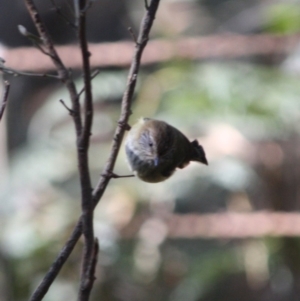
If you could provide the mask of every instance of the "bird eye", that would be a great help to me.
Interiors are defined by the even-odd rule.
[[[153,143],[149,143],[149,146],[152,147],[153,145]]]

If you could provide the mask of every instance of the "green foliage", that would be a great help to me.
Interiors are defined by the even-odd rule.
[[[282,34],[291,34],[299,32],[300,26],[300,8],[299,3],[293,3],[278,3],[268,7],[267,14],[266,13],[267,21],[266,30],[273,33]]]

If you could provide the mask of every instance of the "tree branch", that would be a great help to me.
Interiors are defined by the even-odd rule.
[[[63,100],[64,99],[60,99],[60,103],[65,107],[65,109],[70,113],[68,114],[72,116],[73,114],[72,108],[71,110],[68,106],[67,106]]]
[[[100,72],[99,68],[98,70],[97,68],[91,75],[91,80],[95,78]],[[85,90],[85,86],[83,86],[83,87],[79,92],[78,94],[80,97]]]
[[[80,13],[79,20],[80,25],[78,29],[79,39],[83,62],[85,90],[84,121],[84,125],[82,125],[79,97],[74,83],[69,71],[64,65],[57,53],[55,49],[52,41],[46,29],[32,0],[24,0],[30,15],[36,27],[47,53],[50,57],[55,65],[60,79],[66,86],[69,92],[72,104],[72,115],[75,126],[77,141],[77,150],[78,164],[81,188],[82,217],[85,240],[82,275],[81,273],[80,297],[79,300],[88,300],[91,287],[90,282],[90,274],[94,249],[93,216],[93,205],[91,183],[88,162],[88,153],[93,111],[91,85],[89,57],[85,32],[85,15]],[[34,293],[30,300],[41,300],[48,289],[45,289],[39,296]],[[80,0],[82,7],[85,7],[85,0]]]
[[[8,97],[9,93],[10,85],[8,81],[4,81],[4,91],[3,96],[1,100],[0,107],[0,122],[2,118],[6,107],[7,105]]]
[[[82,123],[80,113],[80,107],[79,100],[76,88],[74,83],[70,75],[69,71],[64,65],[60,58],[55,49],[52,41],[48,33],[44,24],[39,15],[35,5],[32,0],[24,0],[28,11],[30,15],[44,45],[49,55],[57,70],[60,79],[66,86],[69,92],[72,103],[72,111],[74,112],[73,116],[75,127],[77,137],[79,137],[81,133],[82,129]]]
[[[131,104],[141,60],[141,57],[144,49],[147,44],[150,30],[152,26],[160,0],[152,0],[142,21],[135,52],[132,61],[130,70],[128,75],[127,84],[123,97],[120,118],[114,136],[112,148],[104,171],[104,175],[101,176],[99,181],[92,194],[93,206],[94,208],[96,206],[103,194],[111,178],[117,157],[126,128],[128,128],[128,120],[131,113]],[[52,265],[42,281],[31,297],[29,301],[40,301],[45,295],[75,246],[81,235],[83,227],[82,222],[84,217],[81,217],[74,229],[68,241]],[[28,2],[32,2],[29,0],[24,0]]]
[[[10,74],[14,76],[20,76],[37,77],[45,77],[57,79],[59,79],[61,78],[57,75],[50,74],[44,73],[40,73],[26,72],[17,70],[10,68],[4,66],[4,64],[1,64],[0,69],[3,73]]]
[[[80,291],[79,300],[88,300],[91,291],[95,280],[95,274],[98,258],[99,247],[98,240],[96,237],[93,242],[92,254],[91,255],[89,266],[85,274],[84,291]]]
[[[89,53],[86,32],[86,12],[84,11],[86,4],[86,0],[80,0],[79,5],[80,13],[78,21],[78,34],[83,64],[84,90],[85,90],[84,107],[84,126],[78,141],[79,149],[80,176],[82,187],[82,223],[83,233],[85,241],[83,253],[83,259],[78,298],[79,301],[89,300],[90,293],[93,285],[91,270],[94,248],[93,208],[94,209],[93,203],[91,183],[88,160],[88,152],[90,140],[93,117],[93,107],[92,88],[91,84],[92,80],[91,75],[91,71],[89,59],[91,54]]]
[[[122,101],[121,114],[118,122],[118,126],[115,132],[112,146],[109,158],[107,162],[104,174],[112,174],[116,160],[125,132],[128,127],[128,123],[129,117],[131,113],[131,104],[136,83],[138,73],[144,48],[146,47],[148,41],[150,29],[151,29],[160,0],[152,0],[149,5],[145,15],[142,22],[137,40],[135,52],[131,65],[128,76],[127,81],[127,85],[123,97]],[[102,196],[105,189],[110,178],[108,177],[102,176],[99,181],[93,192],[93,197],[95,205]]]

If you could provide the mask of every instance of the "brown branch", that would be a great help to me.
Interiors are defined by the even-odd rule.
[[[71,115],[72,117],[73,113],[73,112],[66,104],[61,98],[60,101],[60,102],[69,113],[69,115]]]
[[[82,189],[82,218],[81,216],[83,233],[85,241],[83,253],[83,259],[78,298],[79,301],[88,301],[93,284],[91,280],[91,270],[94,248],[93,210],[94,209],[92,197],[92,192],[90,175],[88,163],[88,152],[90,140],[93,117],[93,102],[91,81],[92,83],[90,63],[89,61],[90,55],[88,48],[86,33],[86,12],[82,12],[85,8],[86,4],[86,0],[80,0],[79,5],[80,13],[78,21],[78,30],[79,42],[82,56],[83,66],[83,72],[85,93],[84,104],[84,124],[83,129],[78,141],[79,149],[80,174]]]
[[[56,259],[53,263],[41,282],[33,293],[29,300],[30,301],[39,301],[43,299],[62,267],[73,250],[80,237],[82,233],[82,228],[81,219],[80,219],[73,231],[70,237]]]
[[[128,27],[128,30],[131,36],[134,43],[136,44],[137,42],[137,38],[132,28],[130,27]]]
[[[10,85],[8,81],[4,81],[4,92],[1,100],[0,107],[0,122],[2,118],[6,107],[7,105],[8,97],[9,93]]]
[[[270,57],[286,56],[297,47],[300,39],[300,34],[286,35],[257,34],[248,36],[242,35],[213,35],[205,37],[188,37],[170,41],[165,39],[151,40],[148,45],[142,60],[142,65],[152,64],[169,61],[173,59],[203,60],[210,59],[233,59],[254,56]],[[130,41],[119,42],[92,44],[89,45],[90,52],[94,55],[91,58],[91,68],[114,66],[121,67],[128,67],[131,62],[132,50],[135,43]],[[11,49],[3,49],[4,53],[2,55],[10,67],[19,70],[32,70],[36,72],[45,72],[49,70],[53,70],[53,66],[46,57],[41,54],[37,49],[28,47],[22,47]],[[81,69],[81,57],[80,52],[75,45],[68,45],[66,46],[58,46],[56,50],[67,66],[73,69]]]
[[[140,64],[143,51],[147,43],[150,30],[160,1],[158,0],[152,0],[146,13],[142,21],[142,23],[139,36],[128,77],[126,89],[122,101],[122,105],[120,117],[117,129],[116,129],[110,155],[107,162],[104,173],[96,187],[93,191],[93,205],[95,207],[102,196],[112,176],[115,163],[127,125],[128,120],[131,112],[130,108]],[[69,239],[38,287],[33,294],[30,301],[40,301],[46,293],[74,248],[82,233],[82,217],[81,217],[74,229]]]
[[[22,25],[18,25],[18,29],[20,33],[31,41],[34,47],[35,47],[45,55],[51,57],[51,54],[46,51],[41,44],[42,42],[41,38],[30,32]]]
[[[94,247],[93,220],[93,205],[91,183],[88,162],[88,153],[93,111],[92,103],[91,82],[90,74],[89,55],[87,46],[87,42],[85,34],[85,18],[84,13],[80,15],[79,37],[83,61],[85,92],[84,126],[82,127],[80,111],[79,97],[74,83],[69,72],[64,65],[57,53],[42,21],[32,0],[25,0],[25,4],[36,27],[46,50],[56,67],[60,79],[66,86],[69,92],[72,103],[72,109],[70,111],[74,121],[77,139],[77,153],[81,188],[82,210],[82,215],[85,243],[83,261],[83,267],[80,292],[87,292],[85,285],[86,279],[90,279],[88,274],[90,271],[90,264]],[[49,288],[39,290],[38,295],[35,291],[30,300],[41,300]],[[89,296],[89,290],[87,295],[79,300],[88,300]],[[87,285],[88,289],[91,286]]]
[[[122,103],[121,113],[117,128],[114,135],[113,143],[108,161],[105,170],[104,174],[109,174],[109,176],[102,176],[99,182],[93,192],[94,201],[96,204],[101,197],[104,191],[113,171],[116,160],[126,128],[128,128],[128,123],[129,117],[131,113],[131,104],[136,83],[138,73],[141,61],[141,58],[143,51],[147,44],[150,30],[152,26],[159,3],[159,0],[152,0],[143,19],[137,41],[135,53],[133,58],[128,77],[127,81],[127,85],[123,96]]]
[[[48,33],[44,24],[40,17],[36,8],[32,0],[24,0],[28,11],[31,17],[43,43],[52,61],[55,66],[61,81],[65,84],[69,92],[72,103],[73,116],[76,132],[77,137],[79,137],[81,133],[82,127],[82,123],[80,113],[80,106],[76,88],[74,83],[70,75],[69,70],[65,66],[59,56]]]
[[[6,74],[10,74],[14,76],[20,76],[37,77],[45,77],[57,79],[60,79],[60,77],[56,75],[44,73],[40,73],[26,72],[17,70],[10,68],[8,68],[3,65],[1,66],[0,67],[0,71],[1,71]]]
[[[91,80],[95,78],[100,72],[99,68],[98,70],[97,68],[91,75]],[[85,90],[85,86],[83,86],[83,88],[79,91],[78,96],[81,96],[82,94]]]
[[[84,286],[84,290],[79,297],[80,299],[78,300],[88,300],[90,292],[91,292],[95,279],[95,273],[98,259],[99,245],[98,240],[99,239],[95,238],[93,244],[92,254],[91,255],[89,267],[86,272]]]
[[[300,236],[300,214],[293,212],[272,212],[261,211],[249,213],[223,213],[201,214],[183,214],[185,215],[174,214],[170,215],[165,221],[168,232],[168,239],[193,239],[197,238],[216,239],[233,239],[237,238],[242,239],[252,237],[263,237],[267,236],[276,237],[282,236],[295,237]],[[152,216],[149,215],[139,215],[132,220],[128,226],[122,230],[122,237],[125,239],[131,239],[135,237],[144,222]]]

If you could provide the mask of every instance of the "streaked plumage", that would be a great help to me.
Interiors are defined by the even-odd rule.
[[[141,118],[130,130],[126,140],[125,147],[128,161],[134,174],[142,180],[146,182],[155,183],[163,181],[170,177],[174,172],[176,168],[184,168],[191,161],[196,161],[208,165],[205,154],[205,153],[201,145],[199,145],[197,139],[191,142],[178,130],[165,122],[148,118]]]

